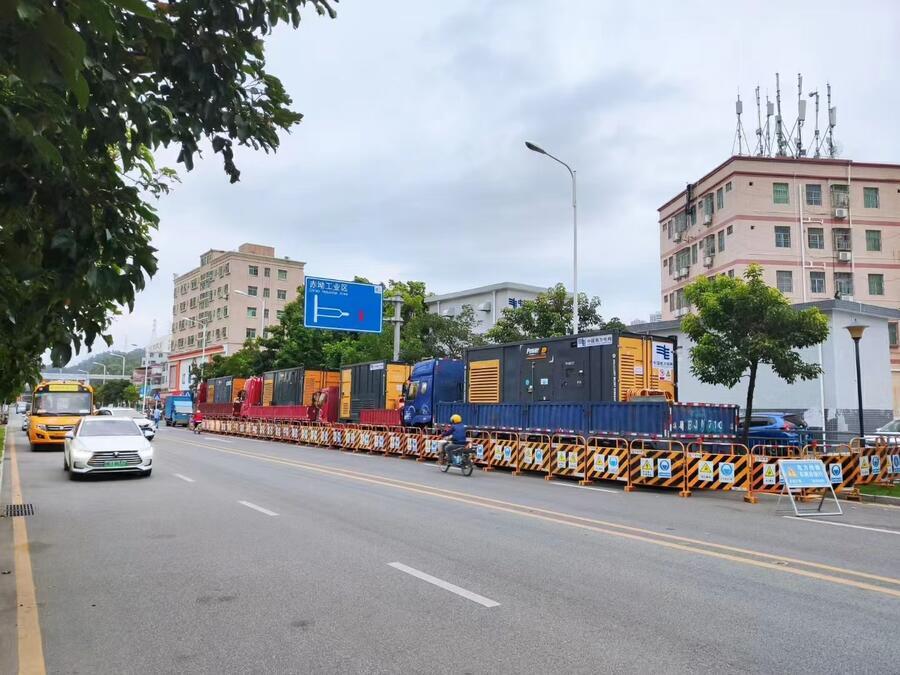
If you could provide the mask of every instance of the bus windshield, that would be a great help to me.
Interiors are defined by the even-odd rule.
[[[91,415],[92,395],[88,392],[40,392],[33,396],[32,414],[37,416],[74,415]]]

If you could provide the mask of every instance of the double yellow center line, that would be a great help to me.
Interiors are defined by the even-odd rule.
[[[616,537],[746,565],[874,592],[900,599],[900,579],[861,572],[841,567],[675,535],[598,519],[545,509],[539,507],[496,499],[352,470],[325,466],[241,449],[223,448],[205,443],[168,439],[177,443],[210,449],[218,452],[296,468],[303,470],[391,488],[546,522],[568,526]]]

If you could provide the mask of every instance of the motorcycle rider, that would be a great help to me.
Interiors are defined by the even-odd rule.
[[[444,443],[442,449],[442,462],[450,462],[451,452],[455,450],[465,448],[467,444],[466,429],[459,414],[453,414],[450,419],[452,425],[442,435],[442,439],[449,437],[450,441]]]

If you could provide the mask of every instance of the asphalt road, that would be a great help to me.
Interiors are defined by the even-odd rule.
[[[12,425],[23,499],[36,507],[26,521],[46,669],[52,673],[489,672],[897,672],[900,656],[900,509],[875,505],[845,505],[845,516],[816,523],[775,515],[773,500],[747,506],[738,495],[701,495],[686,499],[653,490],[627,494],[613,484],[585,490],[568,483],[477,471],[470,479],[413,461],[162,429],[157,437],[154,475],[147,479],[110,478],[70,483],[63,471],[61,452],[29,452]]]

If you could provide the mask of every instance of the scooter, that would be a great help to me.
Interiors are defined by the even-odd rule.
[[[443,445],[440,449],[440,464],[442,472],[448,472],[451,466],[459,468],[464,476],[471,476],[474,469],[474,464],[472,457],[474,451],[468,444],[465,446],[456,446],[447,451],[448,441],[442,441]]]

